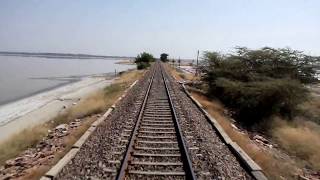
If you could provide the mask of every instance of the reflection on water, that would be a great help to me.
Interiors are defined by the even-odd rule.
[[[2,104],[38,92],[58,86],[78,79],[84,76],[96,74],[112,73],[116,70],[118,72],[134,67],[130,65],[124,65],[114,64],[118,60],[106,59],[63,59],[24,57],[0,56],[0,104]]]

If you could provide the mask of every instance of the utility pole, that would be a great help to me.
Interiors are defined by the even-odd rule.
[[[197,52],[196,66],[196,74],[195,74],[197,77],[198,73],[198,63],[199,53],[199,49]]]

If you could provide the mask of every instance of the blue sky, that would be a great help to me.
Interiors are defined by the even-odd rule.
[[[0,51],[58,52],[85,53],[108,55],[123,55],[134,56],[143,51],[150,52],[157,56],[164,51],[175,57],[188,58],[195,58],[197,48],[201,51],[210,50],[228,52],[235,46],[246,46],[250,48],[257,48],[265,46],[280,47],[289,47],[305,51],[307,54],[320,55],[320,0],[314,0],[188,0],[65,0],[0,0]]]

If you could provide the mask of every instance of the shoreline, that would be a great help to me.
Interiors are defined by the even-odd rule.
[[[26,129],[46,122],[63,112],[74,105],[79,101],[85,98],[89,95],[109,85],[113,82],[114,78],[113,76],[110,75],[101,77],[92,76],[84,77],[77,80],[71,82],[63,83],[55,87],[48,88],[37,93],[32,93],[32,95],[12,102],[0,105],[0,142],[4,141],[9,138],[13,135],[18,133]]]
[[[33,57],[52,58],[57,58],[62,59],[60,58],[67,59],[107,59],[105,60],[112,59],[132,59],[135,57],[125,56],[110,56],[100,55],[84,54],[66,53],[58,53],[40,52],[17,52],[11,51],[13,52],[7,51],[0,51],[0,56],[9,56],[28,57]]]
[[[112,72],[108,73],[98,74],[80,75],[82,76],[55,77],[37,78],[30,78],[33,79],[43,79],[59,81],[65,81],[58,84],[32,92],[28,94],[20,96],[18,96],[10,100],[4,101],[0,103],[0,111],[2,107],[3,106],[28,98],[36,95],[39,94],[51,91],[52,90],[78,82],[86,78],[94,78],[98,77],[107,78],[114,78],[114,73]],[[1,120],[0,123],[1,125]]]
[[[77,79],[79,80],[69,80],[69,81],[58,84],[51,87],[49,87],[35,91],[36,92],[32,92],[28,94],[16,97],[12,99],[4,101],[0,103],[0,110],[2,106],[5,106],[9,104],[14,103],[21,100],[31,97],[35,95],[50,91],[55,89],[61,87],[74,83],[81,81],[81,79]],[[1,121],[0,123],[1,125]]]

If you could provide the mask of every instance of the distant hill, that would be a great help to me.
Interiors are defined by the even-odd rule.
[[[131,59],[135,57],[121,56],[111,56],[97,55],[81,54],[63,53],[42,53],[24,52],[12,52],[0,51],[0,55],[3,56],[16,56],[29,57],[33,57],[52,58],[56,58],[75,59]]]

